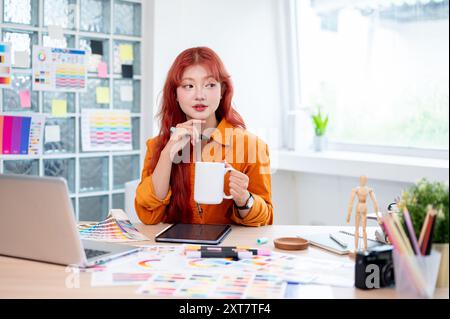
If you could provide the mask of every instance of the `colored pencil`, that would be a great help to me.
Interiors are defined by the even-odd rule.
[[[392,217],[394,224],[394,226],[396,226],[401,239],[405,247],[407,254],[412,255],[414,255],[414,253],[407,235],[406,234],[401,223],[399,218],[397,214],[393,214]]]
[[[436,216],[436,211],[432,209],[430,209],[429,212],[429,218],[428,218],[424,236],[421,247],[420,246],[422,255],[424,255],[426,254],[427,246],[429,242],[431,234],[431,230]]]
[[[430,235],[426,247],[425,255],[430,255],[431,251],[431,249],[433,241],[435,227],[437,218],[437,214],[436,214],[433,219],[433,221],[431,227]]]
[[[406,226],[406,227],[412,246],[414,249],[416,255],[420,255],[421,254],[419,245],[417,239],[409,212],[405,206],[403,213],[404,218]]]
[[[430,214],[430,211],[428,211],[426,215],[425,219],[422,225],[421,233],[420,234],[418,243],[421,248],[424,238],[426,229],[426,225],[427,226]]]

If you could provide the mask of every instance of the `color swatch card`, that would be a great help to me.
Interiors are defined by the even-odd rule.
[[[247,288],[244,298],[259,299],[279,299],[284,297],[287,284],[282,278],[274,274],[256,273],[251,284]]]
[[[45,121],[45,116],[41,115],[33,115],[27,116],[0,115],[0,155],[38,155],[42,154],[42,149],[43,129]]]
[[[175,296],[177,292],[188,278],[189,278],[191,274],[180,272],[182,273],[159,273],[155,276],[149,281],[144,284],[138,289],[138,293],[143,294],[156,296],[163,297]]]
[[[87,87],[87,74],[89,59],[89,55],[85,50],[56,48],[51,48],[33,45],[33,69],[32,73],[33,79],[33,90],[50,91],[81,92],[85,92]]]
[[[275,275],[269,274],[225,274],[205,272],[196,272],[192,273],[182,272],[166,272],[162,273],[158,273],[140,287],[136,293],[162,297],[172,296],[190,298],[210,298],[233,299],[250,298],[254,299],[271,298],[269,299],[283,298],[285,294],[287,283],[281,278]]]
[[[211,296],[214,292],[221,274],[216,273],[206,273],[194,273],[189,276],[185,281],[178,291],[176,292],[176,296],[184,297],[197,298],[207,298]]]
[[[7,43],[0,42],[0,89],[3,88],[10,88],[11,86],[11,44]]]
[[[286,281],[304,284],[320,284],[343,287],[353,287],[354,283],[354,263],[306,257],[274,252],[269,256],[253,256],[252,258],[239,260],[230,264],[227,270],[243,273],[259,273],[274,274],[281,277]]]
[[[250,273],[241,274],[229,273],[231,274],[225,273],[220,278],[217,286],[214,292],[214,294],[210,297],[214,298],[225,299],[239,299],[243,298],[248,287],[253,279],[253,275]]]
[[[119,272],[114,273],[105,271],[100,272],[94,272],[91,277],[91,286],[94,287],[117,286],[121,286],[140,285],[148,281],[155,274],[142,272],[132,273],[127,272],[123,273]]]
[[[91,109],[83,109],[81,118],[82,140],[82,145],[83,151],[93,151],[132,150],[131,113],[126,110],[113,110]]]
[[[129,220],[128,217],[124,211],[120,209],[111,209],[106,219],[98,223],[88,224],[83,224],[77,225],[82,239],[96,240],[100,241],[111,242],[144,241],[149,239],[138,231]]]

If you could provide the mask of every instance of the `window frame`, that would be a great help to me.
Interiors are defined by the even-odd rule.
[[[341,142],[330,139],[327,144],[329,150],[347,152],[368,153],[384,155],[393,155],[409,157],[413,157],[435,159],[449,159],[449,149],[426,148],[399,146],[393,146],[369,143],[365,144],[346,142]],[[301,82],[297,82],[298,84],[293,89],[297,91],[297,95],[300,103],[295,104],[287,110],[287,116],[291,119],[295,119],[287,122],[286,128],[282,130],[282,136],[284,141],[290,142],[283,144],[283,150],[296,151],[294,142],[292,142],[292,136],[294,136],[296,129],[295,118],[299,113],[300,110],[304,110],[302,102]],[[298,80],[300,77],[301,67],[300,56],[297,48],[301,47],[300,42],[301,40],[297,31],[299,26],[298,6],[296,1],[290,0],[286,2],[286,7],[295,12],[286,23],[289,23],[289,28],[293,30],[291,40],[296,43],[289,48],[292,50],[292,57],[297,59],[298,66],[291,69],[299,73],[295,76]],[[332,6],[343,7],[350,2],[346,0],[338,3],[333,3]],[[300,107],[295,107],[296,104]]]

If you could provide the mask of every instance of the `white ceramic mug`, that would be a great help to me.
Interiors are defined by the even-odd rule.
[[[226,195],[224,192],[224,177],[226,173],[234,169],[231,167],[226,167],[224,162],[196,162],[195,165],[194,197],[195,202],[202,204],[220,204],[224,199],[233,199],[232,195]]]

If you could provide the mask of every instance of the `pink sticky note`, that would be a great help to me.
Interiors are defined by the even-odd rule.
[[[20,98],[21,107],[24,108],[29,108],[31,107],[31,103],[30,92],[29,90],[23,90],[19,92]]]
[[[107,63],[103,61],[98,64],[98,77],[101,78],[106,78],[108,76]]]

